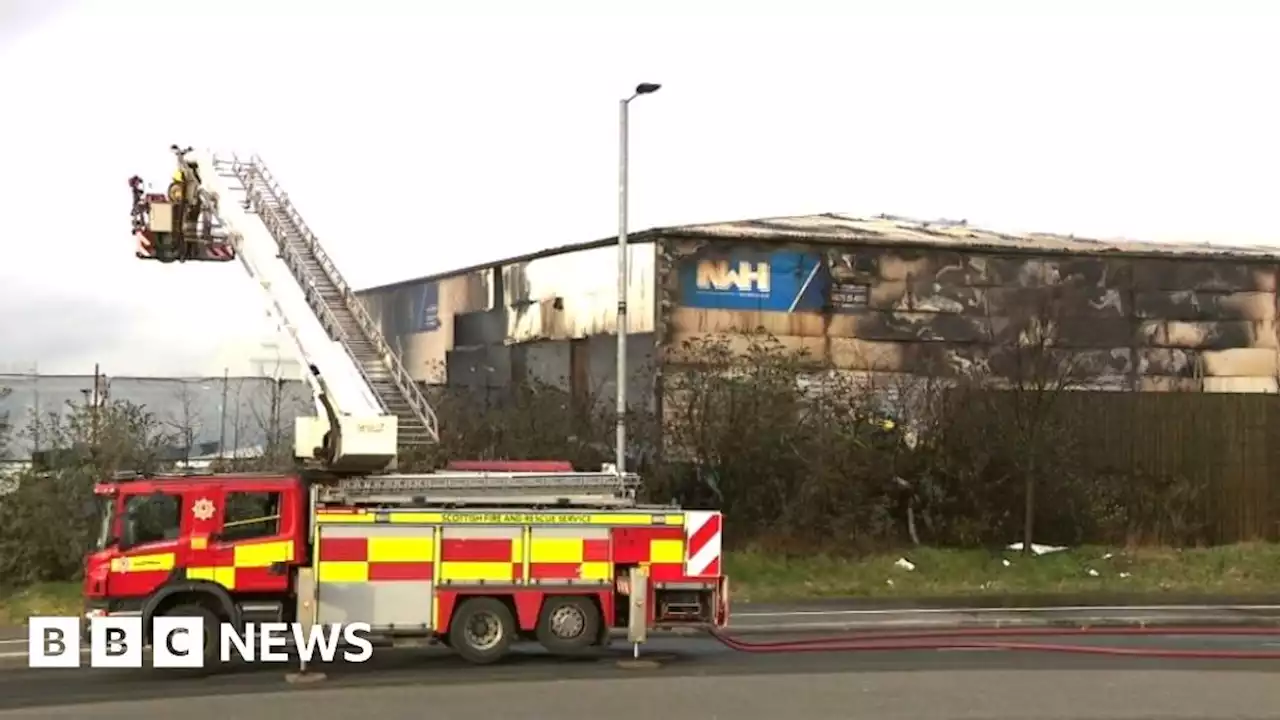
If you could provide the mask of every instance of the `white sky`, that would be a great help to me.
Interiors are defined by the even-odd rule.
[[[1280,113],[1274,81],[1280,62],[1280,2],[1050,0],[934,2],[688,0],[392,1],[0,0],[0,237],[0,371],[89,372],[96,361],[114,375],[242,372],[265,332],[263,303],[238,264],[162,266],[133,259],[126,179],[136,172],[162,185],[174,142],[262,153],[350,281],[362,288],[615,233],[617,99],[640,81],[661,82],[664,89],[635,103],[632,115],[632,228],[830,211],[959,218],[997,228],[1241,244],[1280,241],[1272,219],[1280,182]]]

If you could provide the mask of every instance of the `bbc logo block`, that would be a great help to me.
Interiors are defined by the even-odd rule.
[[[105,616],[91,618],[88,641],[89,666],[105,668],[144,668],[144,651],[145,637],[142,618],[138,616]],[[73,617],[34,617],[29,620],[28,654],[29,666],[35,668],[76,668],[82,666],[81,619]],[[199,617],[156,617],[152,623],[152,668],[203,668],[204,624]]]
[[[300,623],[271,622],[258,624],[249,623],[239,628],[224,622],[217,631],[218,663],[228,663],[235,658],[247,662],[290,662],[290,644],[301,661],[334,662],[339,655],[348,663],[364,663],[372,657],[373,646],[369,638],[371,627],[366,623],[333,624],[304,626]],[[99,616],[91,619],[86,648],[82,648],[81,619],[73,617],[32,617],[29,622],[29,666],[41,668],[76,668],[83,666],[83,656],[89,656],[89,666],[97,668],[141,668],[145,666],[144,644],[146,640],[142,618],[137,616]],[[198,617],[159,616],[151,620],[151,668],[203,668],[207,658],[205,652],[206,632],[203,620]]]
[[[79,619],[74,617],[31,617],[28,624],[28,658],[30,667],[51,668],[74,668],[81,666],[80,639],[81,624]]]

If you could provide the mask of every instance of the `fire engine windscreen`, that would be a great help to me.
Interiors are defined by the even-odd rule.
[[[96,499],[97,503],[97,514],[99,518],[99,529],[94,544],[94,550],[100,550],[104,549],[113,542],[113,526],[115,518],[115,497],[99,495]]]

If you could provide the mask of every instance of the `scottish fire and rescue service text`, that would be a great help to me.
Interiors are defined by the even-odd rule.
[[[372,657],[373,647],[368,637],[371,629],[365,622],[305,627],[299,623],[276,623],[245,624],[243,629],[226,623],[220,626],[219,659],[223,663],[238,659],[248,662],[289,662],[293,659],[287,649],[292,646],[300,659],[310,662],[332,662],[338,658],[350,663],[364,663]],[[144,635],[142,618],[137,616],[91,617],[88,638],[89,667],[144,668]],[[204,668],[205,625],[200,617],[155,617],[152,621],[150,666],[157,668]],[[31,617],[29,623],[28,650],[29,667],[41,668],[74,668],[82,666],[81,618],[73,617]]]
[[[444,524],[484,524],[507,525],[540,524],[563,524],[568,525],[577,524],[584,525],[591,524],[592,520],[591,516],[586,514],[552,514],[530,513],[443,513],[443,520]]]

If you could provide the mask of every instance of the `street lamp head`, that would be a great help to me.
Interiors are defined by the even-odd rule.
[[[641,83],[635,87],[635,94],[638,95],[650,94],[658,91],[661,87],[661,85],[656,83]]]

